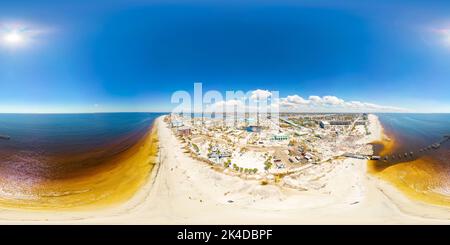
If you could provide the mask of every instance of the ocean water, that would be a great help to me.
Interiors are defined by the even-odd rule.
[[[378,116],[386,134],[390,138],[375,146],[375,153],[384,156],[388,156],[388,161],[382,161],[372,162],[373,171],[394,184],[410,197],[423,201],[443,205],[450,205],[450,140],[443,143],[436,149],[429,147],[433,144],[443,140],[445,135],[450,135],[450,114],[379,114]],[[409,156],[404,156],[406,152]]]
[[[158,114],[144,113],[101,113],[97,114],[0,114],[0,135],[6,135],[11,137],[10,141],[0,140],[0,149],[35,150],[55,153],[62,151],[82,151],[90,148],[104,145],[120,137],[146,130]]]
[[[43,207],[74,206],[88,202],[94,202],[102,197],[112,196],[113,191],[107,188],[113,189],[127,181],[142,179],[141,170],[148,168],[138,168],[139,160],[145,160],[144,157],[136,158],[137,155],[148,156],[149,152],[143,153],[140,147],[146,143],[145,139],[149,134],[153,120],[162,114],[153,113],[100,113],[96,114],[0,114],[0,134],[10,139],[0,139],[0,204],[14,205],[30,207]],[[49,197],[74,196],[75,200],[66,200],[59,203]],[[91,194],[87,197],[80,197],[80,193]],[[128,174],[128,179],[121,174]],[[132,170],[136,173],[125,173]]]
[[[388,132],[392,132],[396,134],[398,140],[402,143],[398,146],[403,148],[414,147],[420,145],[425,145],[433,143],[442,139],[444,135],[450,135],[450,114],[380,114],[379,118],[383,126]],[[448,151],[448,144],[446,144],[447,148]]]

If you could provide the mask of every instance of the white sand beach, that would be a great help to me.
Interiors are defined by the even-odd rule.
[[[160,116],[155,123],[160,139],[160,161],[141,190],[128,202],[107,209],[75,212],[71,211],[52,212],[46,211],[29,211],[0,209],[0,223],[5,224],[450,224],[449,209],[428,206],[410,201],[392,187],[378,179],[370,176],[366,172],[366,161],[354,159],[344,161],[329,174],[326,191],[310,190],[303,191],[272,185],[262,185],[257,180],[245,180],[236,176],[231,176],[214,170],[207,164],[194,160],[185,154],[181,144]],[[382,128],[375,116],[370,114],[372,139],[379,139],[382,135]]]

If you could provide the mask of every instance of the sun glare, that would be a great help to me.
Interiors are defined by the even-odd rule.
[[[447,30],[444,36],[444,40],[446,44],[446,45],[450,47],[450,30]]]
[[[30,34],[32,34],[28,29],[22,26],[2,26],[4,27],[0,29],[0,45],[12,48],[21,47],[27,45],[30,40],[31,42],[31,38]]]
[[[15,32],[11,32],[4,35],[4,41],[9,44],[15,45],[16,44],[22,43],[24,40],[23,36],[19,33],[14,31]]]
[[[444,45],[448,47],[450,47],[450,28],[443,28],[439,29],[436,29],[435,31],[438,35],[438,37],[442,45]]]

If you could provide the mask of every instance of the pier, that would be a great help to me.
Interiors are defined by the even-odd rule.
[[[434,151],[439,149],[443,144],[450,140],[450,135],[444,135],[442,140],[439,141],[421,148],[415,151],[413,150],[402,152],[393,153],[381,157],[381,160],[385,162],[397,163],[400,162],[407,162],[418,158],[419,156],[429,152],[430,154]]]
[[[343,154],[344,157],[354,158],[359,159],[363,159],[388,162],[393,163],[406,162],[411,161],[428,152],[433,152],[431,151],[437,150],[445,143],[450,140],[450,135],[444,135],[443,139],[439,141],[421,148],[417,151],[412,150],[403,152],[390,153],[389,155],[380,156],[374,155],[368,155],[348,153]]]
[[[380,160],[381,158],[380,156],[374,155],[355,154],[351,153],[346,153],[342,155],[345,157],[359,159],[376,160]]]

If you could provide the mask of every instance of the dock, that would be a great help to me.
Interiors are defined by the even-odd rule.
[[[450,135],[444,135],[442,140],[418,149],[417,154],[413,151],[409,151],[400,153],[390,153],[390,155],[382,156],[381,159],[385,162],[397,162],[395,163],[403,162],[407,162],[418,158],[421,154],[425,154],[427,152],[431,152],[434,150],[438,150],[445,143],[450,140]]]
[[[381,156],[371,155],[366,155],[350,153],[346,153],[342,155],[342,156],[350,158],[360,159],[364,159],[378,161],[390,162],[392,163],[407,162],[418,158],[420,154],[422,154],[426,152],[434,150],[438,150],[442,145],[448,141],[450,141],[450,135],[444,135],[443,139],[435,143],[426,146],[418,150],[419,155],[413,151],[400,152],[394,153],[390,153],[390,155]]]
[[[380,160],[381,158],[381,156],[371,155],[366,155],[350,153],[344,153],[343,156],[345,157],[358,159],[375,160]]]

